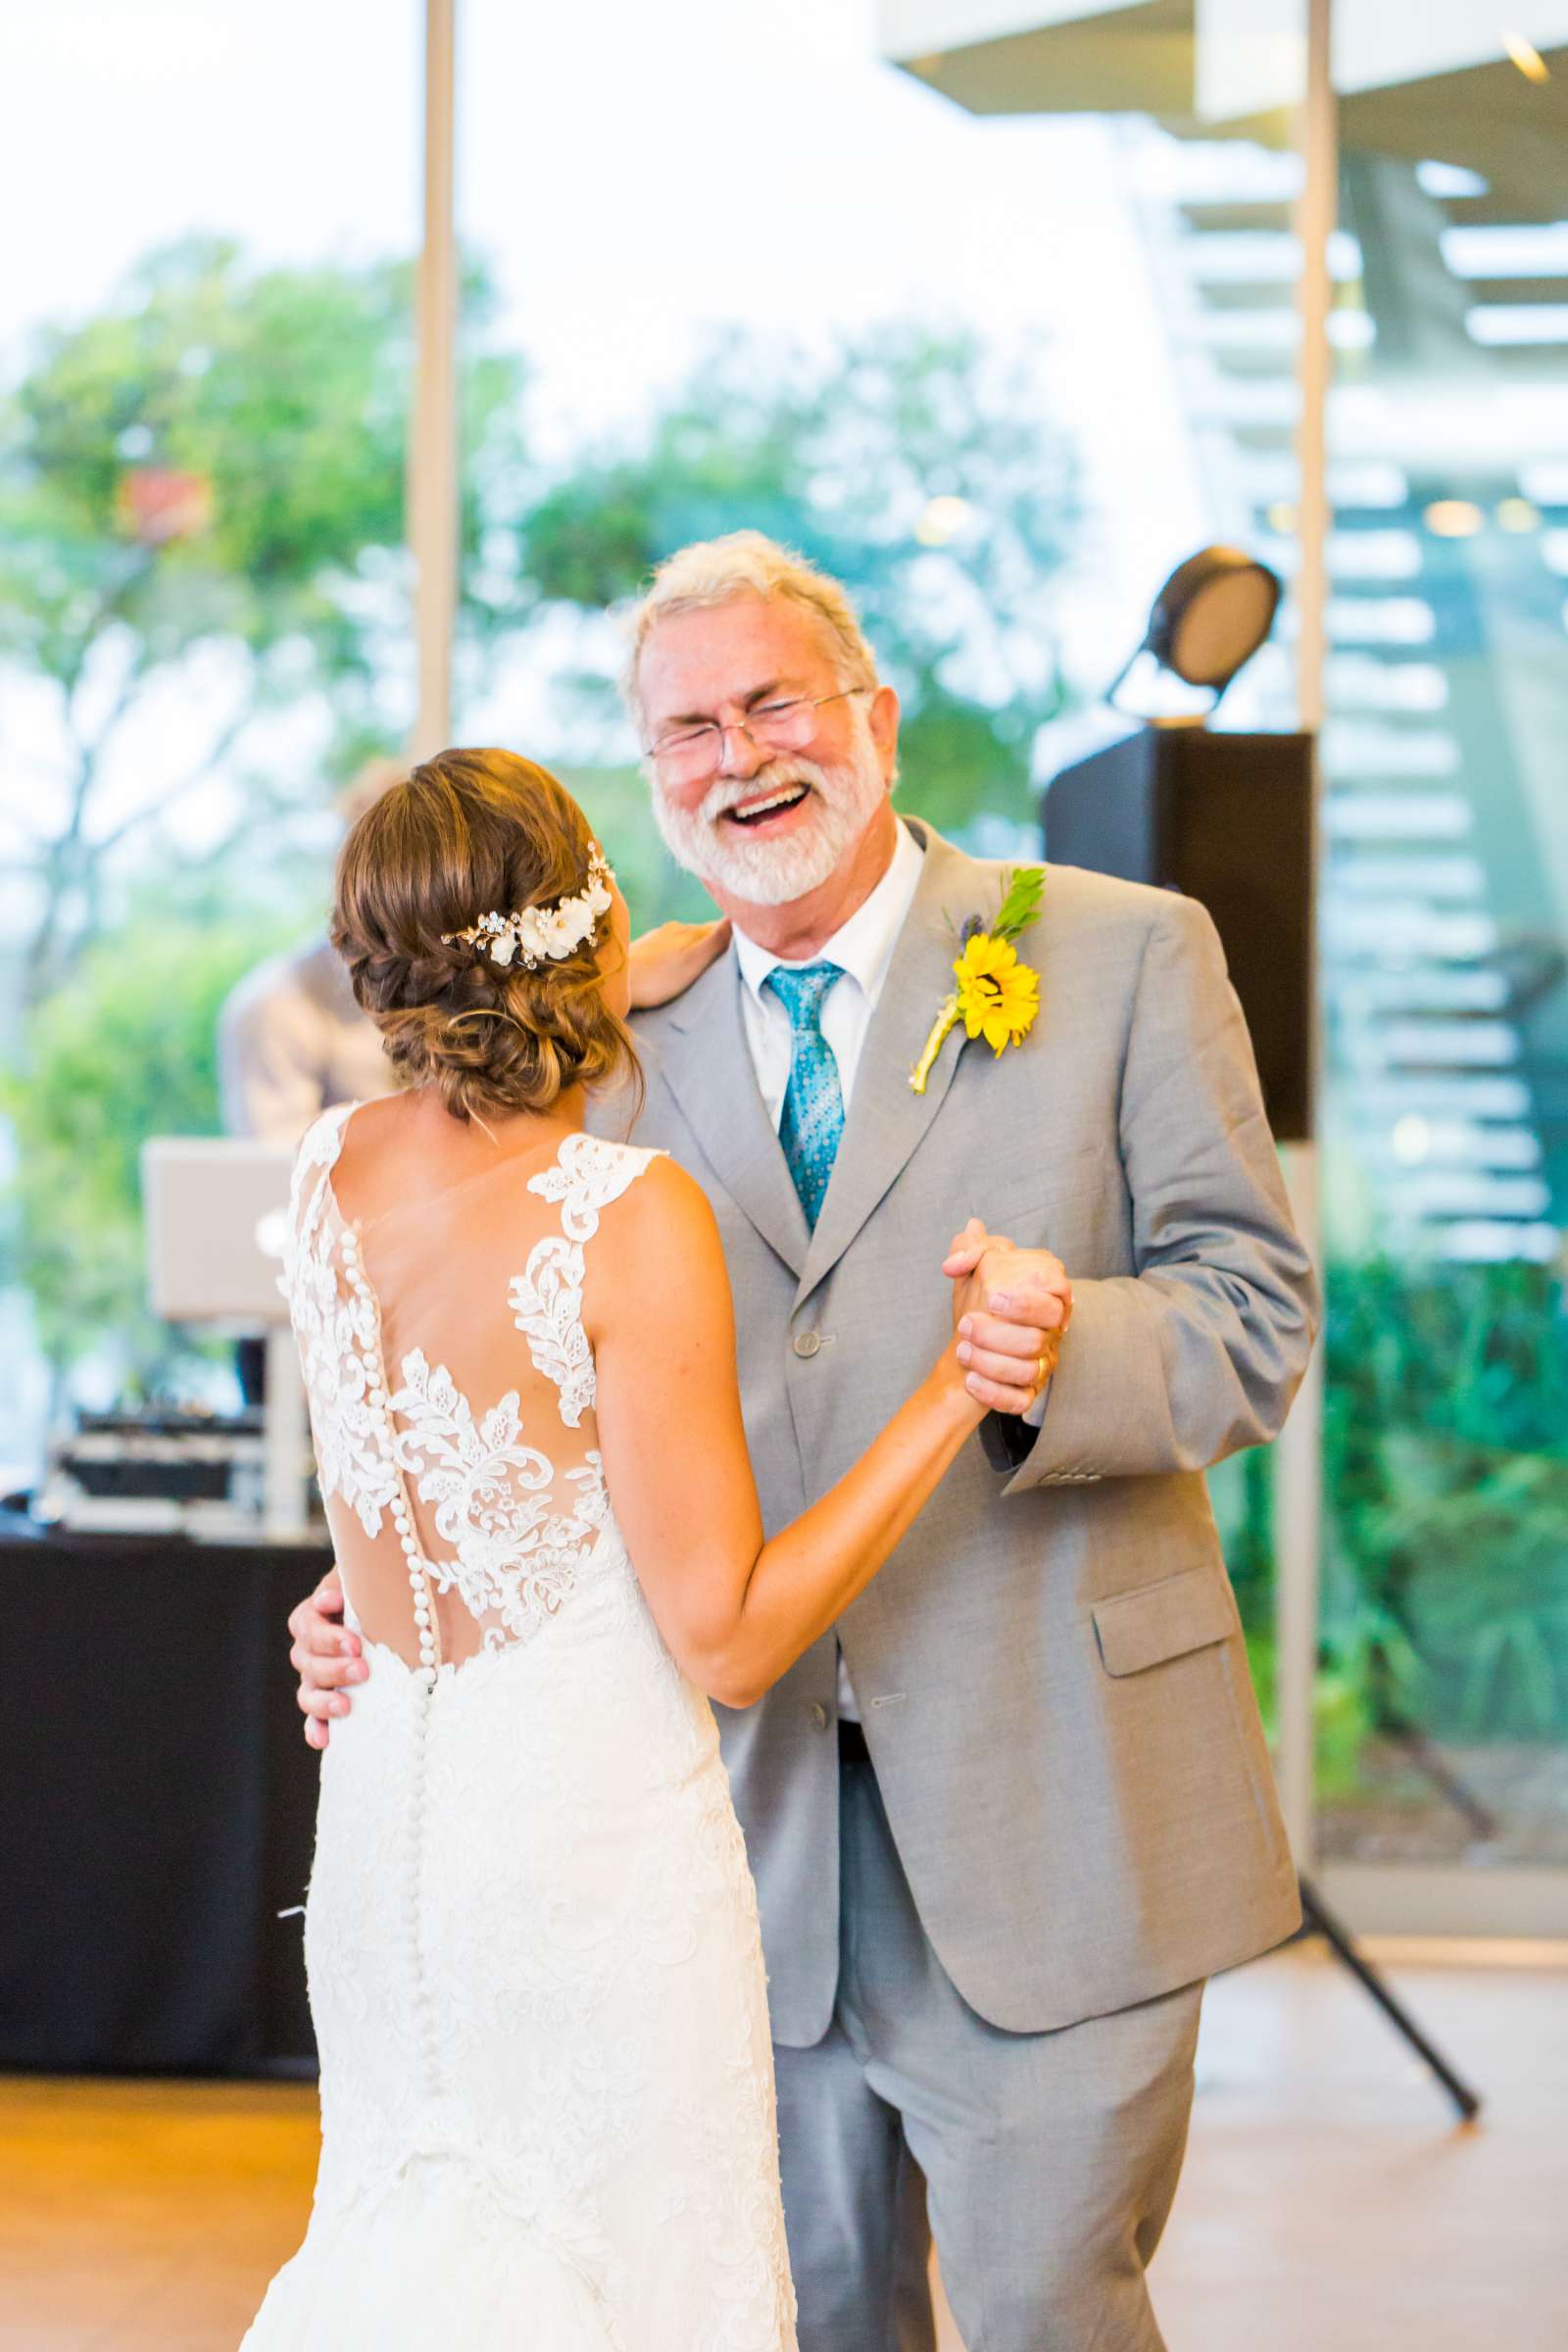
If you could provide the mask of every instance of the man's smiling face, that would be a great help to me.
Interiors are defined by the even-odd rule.
[[[804,898],[826,881],[880,812],[892,787],[897,703],[888,689],[848,691],[831,633],[812,613],[792,601],[744,595],[718,606],[670,614],[658,622],[643,646],[637,678],[645,743],[654,747],[708,720],[723,725],[722,741],[710,734],[701,774],[687,773],[690,756],[651,760],[654,805],[661,832],[676,859],[726,899],[769,907]],[[788,751],[757,743],[746,731],[746,720],[781,703],[813,703],[807,739]]]

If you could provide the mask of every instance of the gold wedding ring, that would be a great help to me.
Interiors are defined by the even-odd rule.
[[[1035,1388],[1037,1396],[1051,1376],[1048,1366],[1048,1359],[1046,1354],[1042,1353],[1037,1361],[1037,1377]]]

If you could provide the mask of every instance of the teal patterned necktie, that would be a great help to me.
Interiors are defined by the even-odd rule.
[[[783,1004],[792,1028],[791,1068],[779,1125],[780,1143],[809,1227],[814,1228],[832,1172],[844,1125],[844,1107],[837,1060],[821,1033],[820,1014],[827,994],[842,974],[842,968],[827,960],[801,967],[775,966],[763,983]]]

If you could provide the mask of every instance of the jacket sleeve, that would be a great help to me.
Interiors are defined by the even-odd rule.
[[[1293,1225],[1248,1032],[1212,920],[1197,902],[1172,895],[1150,928],[1134,996],[1119,1099],[1119,1147],[1132,1205],[1134,1274],[1074,1282],[1074,1309],[1037,1436],[1018,1423],[986,1422],[981,1437],[994,1467],[1012,1472],[1006,1492],[1105,1478],[1200,1469],[1278,1433],[1307,1362],[1318,1319],[1319,1294],[1310,1260]]]

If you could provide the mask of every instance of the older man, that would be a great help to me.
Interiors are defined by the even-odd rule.
[[[1208,917],[1186,899],[1050,867],[1042,912],[1018,946],[1040,982],[1039,1019],[999,1056],[956,1031],[918,1093],[909,1077],[952,978],[961,926],[996,915],[1002,876],[891,808],[899,713],[841,588],[754,533],[672,557],[638,613],[629,681],[662,835],[732,921],[732,946],[683,996],[637,1018],[650,1082],[640,1140],[668,1148],[705,1187],[721,1224],[736,1293],[747,1428],[768,1525],[785,1522],[843,1473],[939,1339],[940,1307],[908,1273],[941,1258],[970,1209],[1020,1247],[997,1311],[1062,1336],[1029,1426],[993,1420],[872,1589],[759,1705],[724,1722],[724,1747],[760,1891],[778,2066],[784,2191],[805,2352],[915,2352],[933,2341],[924,2276],[927,2199],[951,2301],[969,2352],[1146,2352],[1161,2343],[1144,2281],[1183,2159],[1202,1980],[1291,1933],[1298,1896],[1201,1471],[1278,1430],[1308,1354],[1315,1308],[1311,1272],[1291,1224],[1245,1028]],[[342,1637],[307,1603],[294,1620],[308,1712],[340,1712],[361,1662],[327,1663]],[[976,1368],[1003,1377],[1017,1359],[988,1354]]]

